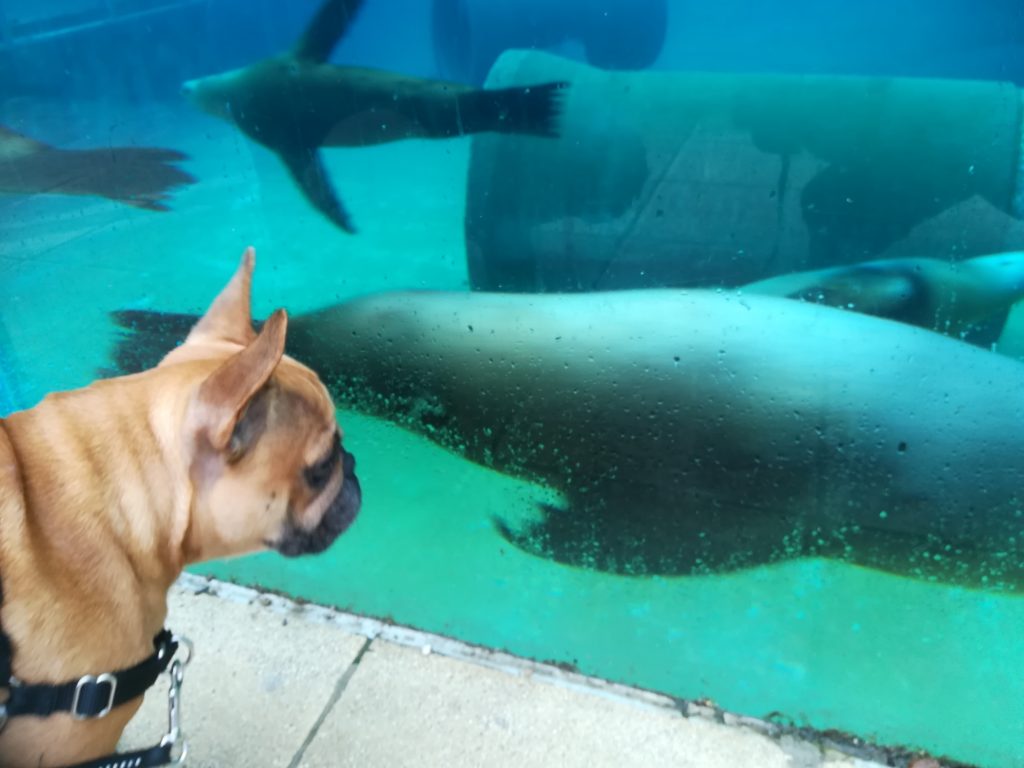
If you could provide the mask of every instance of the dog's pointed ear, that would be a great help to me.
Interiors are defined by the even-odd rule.
[[[248,345],[256,338],[251,319],[251,284],[255,261],[255,249],[250,246],[245,251],[234,275],[190,332],[184,343],[211,339]]]
[[[200,386],[192,406],[191,425],[196,434],[204,433],[214,450],[222,451],[227,448],[236,425],[250,400],[267,382],[284,354],[287,325],[287,313],[280,308],[270,316],[254,341],[221,364]]]

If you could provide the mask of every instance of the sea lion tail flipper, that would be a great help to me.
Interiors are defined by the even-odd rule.
[[[565,88],[569,87],[567,82],[554,82],[537,85],[496,89],[473,90],[459,95],[459,110],[464,134],[488,131],[507,133],[527,134],[548,137],[557,137],[560,133],[558,121],[562,111]]]
[[[154,310],[123,309],[110,312],[110,317],[118,331],[115,344],[109,355],[110,366],[98,370],[102,377],[111,377],[137,373],[157,366],[168,353],[184,342],[201,317],[197,314],[166,312]],[[264,320],[253,320],[253,327],[256,332],[262,330]],[[290,339],[285,350],[290,354],[292,343]]]
[[[317,62],[326,61],[335,45],[343,36],[362,5],[362,0],[325,0],[295,45],[292,52],[295,57]]]
[[[173,164],[188,157],[175,150],[141,147],[115,147],[101,149],[77,150],[53,150],[54,161],[60,163],[65,182],[50,191],[77,194],[96,194],[121,203],[152,211],[169,211],[166,201],[170,199],[170,190],[195,183],[195,177]]]
[[[111,313],[111,318],[120,331],[114,347],[110,354],[112,367],[101,371],[103,376],[117,376],[139,372],[156,366],[164,356],[184,340],[199,319],[198,315],[171,313],[148,310],[119,310]]]
[[[293,152],[280,153],[280,157],[288,168],[307,199],[332,222],[348,233],[355,234],[356,230],[349,215],[334,190],[324,167],[319,153],[314,149],[305,149]]]

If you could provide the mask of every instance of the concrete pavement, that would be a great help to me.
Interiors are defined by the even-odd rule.
[[[513,767],[618,768],[676,766],[683,768],[872,768],[871,748],[832,744],[825,737],[798,735],[762,721],[734,716],[717,709],[607,682],[441,637],[186,574],[172,590],[168,627],[194,640],[196,652],[183,684],[183,727],[189,742],[189,768],[244,766],[295,768]],[[157,742],[167,726],[166,681],[162,679],[127,730],[121,748],[136,748]]]

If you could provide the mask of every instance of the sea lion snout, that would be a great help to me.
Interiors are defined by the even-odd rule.
[[[230,85],[234,73],[229,72],[221,75],[192,79],[183,82],[180,87],[180,95],[201,111],[213,116],[230,121],[234,120],[232,113],[230,91],[225,89],[225,85]]]

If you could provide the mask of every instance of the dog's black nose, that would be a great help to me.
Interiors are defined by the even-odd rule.
[[[346,477],[354,477],[355,467],[355,459],[352,454],[342,449],[343,459],[343,472]]]

